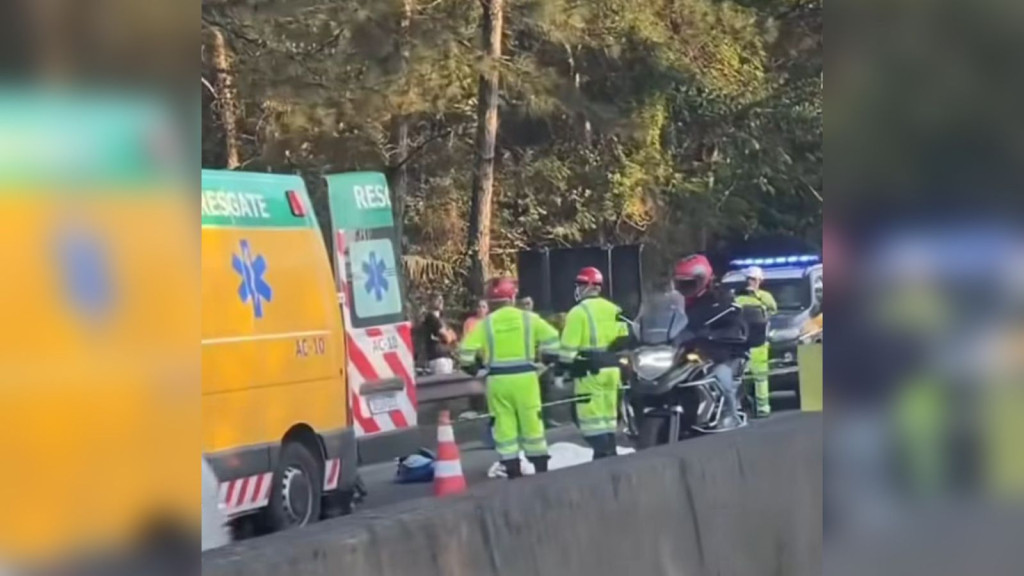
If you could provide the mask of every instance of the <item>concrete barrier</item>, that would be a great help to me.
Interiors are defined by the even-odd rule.
[[[822,414],[806,413],[785,415],[746,430],[714,436],[512,482],[499,481],[473,488],[468,494],[454,498],[412,501],[205,553],[203,560],[203,576],[532,576],[552,574],[563,576],[596,576],[608,574],[754,576],[774,575],[797,576],[821,574],[822,470]]]

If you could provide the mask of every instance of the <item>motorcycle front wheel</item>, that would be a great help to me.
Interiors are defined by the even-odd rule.
[[[667,443],[669,432],[668,419],[660,417],[648,417],[641,420],[637,434],[636,443],[637,450],[642,450]]]

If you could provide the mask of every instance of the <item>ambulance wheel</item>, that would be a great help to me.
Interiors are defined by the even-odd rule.
[[[321,503],[323,488],[321,480],[323,476],[321,467],[318,462],[305,446],[295,441],[285,445],[277,468],[273,476],[274,480],[268,511],[268,518],[271,530],[278,531],[306,525],[319,520],[321,513]]]

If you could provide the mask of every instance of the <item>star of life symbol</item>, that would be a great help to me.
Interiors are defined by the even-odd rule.
[[[100,240],[86,231],[73,228],[60,238],[59,253],[60,263],[63,268],[65,288],[70,301],[80,313],[93,318],[99,318],[109,312],[113,304],[113,290],[109,257]]]
[[[251,303],[255,318],[263,318],[263,303],[272,301],[272,290],[264,277],[267,271],[267,264],[263,255],[253,255],[248,241],[244,239],[240,241],[240,254],[232,254],[232,267],[242,280],[238,290],[238,295],[242,303]]]
[[[378,259],[375,252],[370,252],[369,259],[362,264],[362,270],[367,278],[364,284],[364,289],[368,294],[372,294],[377,302],[382,302],[384,295],[389,289],[389,283],[386,276],[387,268],[385,261],[382,259]]]

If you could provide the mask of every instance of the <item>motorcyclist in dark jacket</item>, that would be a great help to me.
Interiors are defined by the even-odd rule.
[[[720,431],[738,427],[742,423],[739,415],[737,389],[735,376],[747,349],[747,326],[743,319],[741,307],[737,305],[731,292],[719,286],[713,285],[714,274],[710,262],[702,255],[692,255],[684,258],[675,265],[673,276],[673,287],[686,301],[685,311],[688,319],[687,328],[681,336],[681,340],[689,340],[689,346],[695,349],[713,363],[712,373],[724,398],[722,415],[717,427]]]

